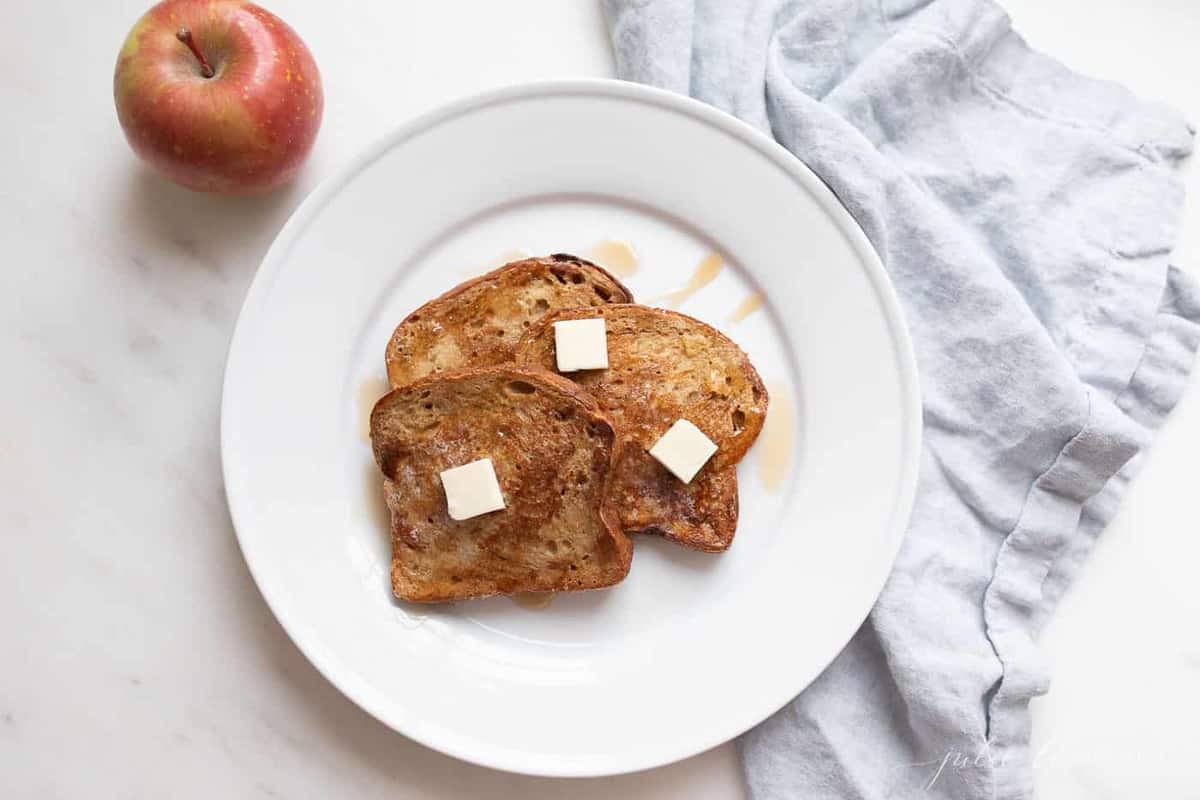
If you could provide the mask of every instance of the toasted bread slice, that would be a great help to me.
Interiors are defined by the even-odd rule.
[[[384,475],[386,497],[392,519],[392,586],[397,597],[416,602],[436,602],[526,591],[569,591],[609,586],[623,580],[630,567],[632,546],[622,531],[610,495],[612,466],[620,450],[612,426],[595,401],[576,385],[545,371],[503,367],[465,370],[425,378],[390,392],[378,401],[371,414],[371,439],[376,460]],[[451,520],[439,472],[483,458],[490,458],[505,501],[505,509],[460,521]]]
[[[513,346],[530,325],[545,314],[564,309],[633,302],[631,293],[614,277],[597,265],[569,254],[555,254],[547,257],[519,260],[461,284],[417,309],[397,326],[386,349],[385,360],[390,383],[395,388],[429,374],[463,368],[490,366],[510,362]]]
[[[690,547],[713,552],[725,550],[734,538],[737,516],[737,486],[735,468],[762,429],[768,402],[767,390],[744,352],[722,333],[700,321],[676,312],[636,305],[626,304],[563,311],[546,317],[531,327],[515,349],[518,366],[554,369],[554,321],[602,316],[606,321],[609,369],[575,372],[567,376],[594,396],[611,417],[624,443],[612,490],[626,532],[654,531]],[[693,422],[719,449],[689,483],[681,482],[648,454],[649,448],[681,417]]]

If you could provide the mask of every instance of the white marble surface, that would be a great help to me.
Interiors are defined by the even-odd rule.
[[[143,8],[141,0],[44,1],[0,8],[6,43],[0,51],[1,164],[0,207],[6,258],[0,270],[0,542],[0,797],[289,797],[736,798],[744,793],[730,746],[648,774],[568,783],[491,772],[436,754],[382,727],[326,684],[285,637],[260,599],[239,556],[224,505],[217,444],[218,402],[225,349],[244,290],[274,233],[307,191],[337,164],[415,112],[487,86],[552,76],[610,74],[611,61],[598,6],[593,0],[346,4],[293,0],[268,3],[304,35],[322,68],[327,96],[326,122],[309,167],[292,189],[259,201],[196,196],[164,184],[137,164],[123,142],[111,105],[111,69],[121,38]],[[1200,751],[1194,725],[1200,714],[1200,535],[1194,501],[1200,464],[1200,388],[1195,380],[1117,519],[1044,637],[1057,674],[1050,694],[1036,704],[1041,798],[1200,797]],[[1082,70],[1116,79],[1200,118],[1194,49],[1200,34],[1200,5],[1193,0],[1009,0],[1015,19],[1033,42]],[[1192,195],[1177,262],[1200,274],[1200,169],[1189,173]]]

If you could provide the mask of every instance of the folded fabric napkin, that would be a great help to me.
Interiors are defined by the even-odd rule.
[[[1143,450],[1178,398],[1200,342],[1200,291],[1168,262],[1184,192],[1173,165],[1190,152],[1193,132],[1172,110],[1141,101],[1116,85],[1083,78],[1028,47],[991,0],[604,0],[620,76],[692,95],[741,118],[780,142],[823,178],[859,222],[882,257],[905,308],[921,371],[926,430],[917,501],[897,564],[873,612],[845,650],[809,689],[740,741],[746,779],[755,798],[1029,798],[1032,793],[1029,701],[1048,687],[1034,639],[1118,503]]]

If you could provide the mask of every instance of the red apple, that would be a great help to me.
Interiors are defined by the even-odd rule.
[[[119,121],[133,150],[169,179],[195,190],[237,194],[259,193],[274,189],[294,176],[312,148],[322,117],[323,97],[318,69],[305,44],[285,22],[258,6],[242,0],[164,0],[144,14],[130,31],[119,54],[114,77],[114,93]]]

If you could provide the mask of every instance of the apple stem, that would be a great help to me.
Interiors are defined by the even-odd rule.
[[[211,78],[216,74],[213,68],[199,49],[190,30],[186,27],[181,27],[176,34],[176,38],[188,47],[199,63],[203,77],[207,78]]]

